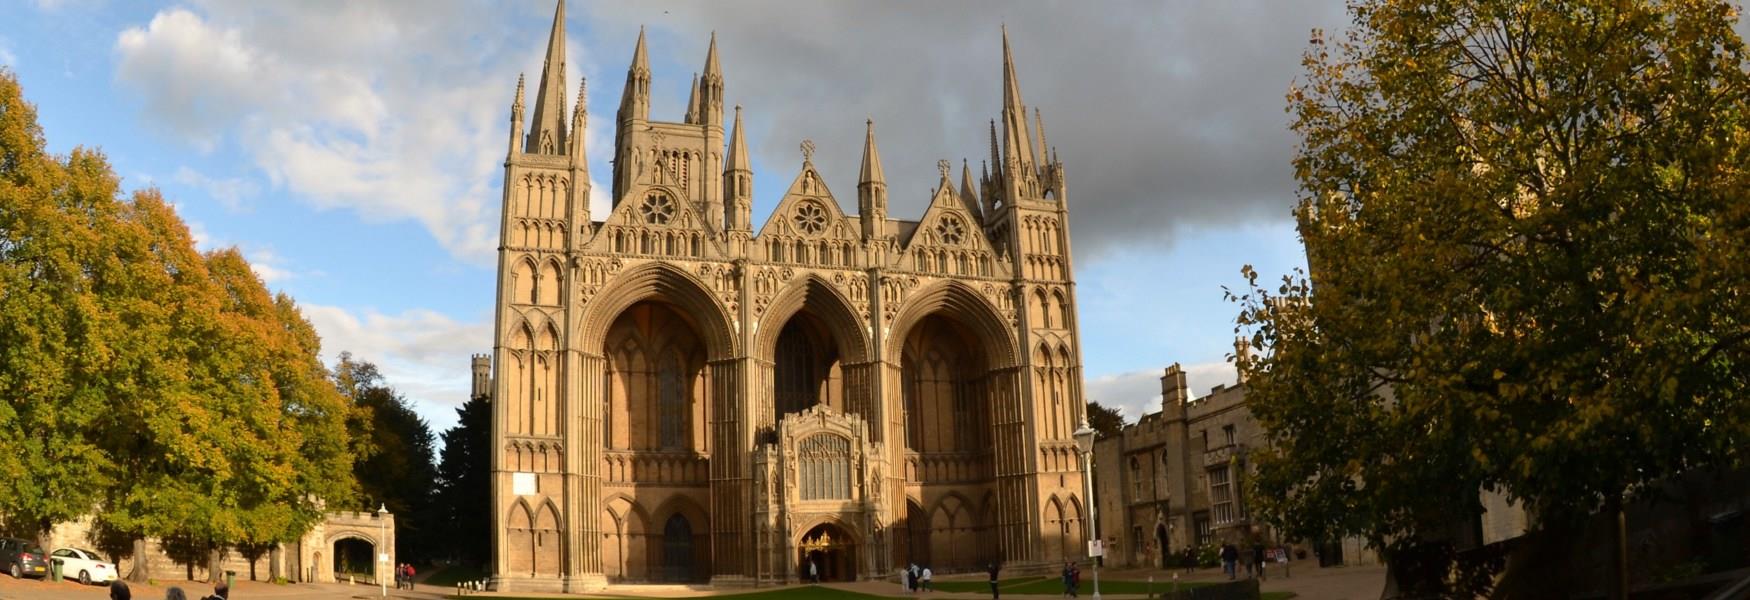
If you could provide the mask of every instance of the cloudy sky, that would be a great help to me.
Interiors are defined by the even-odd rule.
[[[813,139],[819,168],[834,189],[853,190],[865,118],[876,120],[896,218],[919,216],[936,176],[936,160],[987,157],[988,122],[1000,110],[1001,25],[1009,29],[1025,103],[1042,111],[1050,140],[1066,165],[1089,398],[1123,407],[1130,418],[1159,408],[1158,376],[1165,364],[1184,363],[1198,392],[1233,378],[1228,364],[1235,308],[1222,300],[1222,286],[1238,286],[1242,264],[1278,275],[1305,262],[1288,217],[1294,195],[1284,98],[1312,28],[1340,29],[1347,21],[1337,0],[1260,0],[1108,2],[574,2],[567,8],[569,91],[589,77],[591,172],[609,174],[611,123],[638,28],[648,28],[657,120],[680,120],[691,75],[701,69],[710,32],[718,34],[728,104],[744,105],[756,177],[754,222],[761,223],[800,166],[799,141]],[[270,286],[296,296],[321,333],[328,358],[345,349],[376,363],[437,428],[448,427],[467,392],[468,355],[490,350],[494,249],[508,110],[518,72],[537,77],[553,11],[553,0],[197,1],[163,5],[99,0],[0,0],[0,62],[18,74],[56,152],[78,145],[102,147],[130,187],[163,188],[206,248],[239,246]]]

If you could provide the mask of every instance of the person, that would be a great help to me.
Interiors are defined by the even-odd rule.
[[[166,592],[165,600],[187,600],[186,594],[180,587],[169,587]]]
[[[1060,573],[1061,584],[1063,588],[1061,597],[1071,597],[1072,593],[1071,588],[1072,584],[1071,577],[1071,563],[1066,561]]]
[[[933,574],[931,569],[927,565],[922,569],[920,577],[921,587],[924,592],[928,592],[932,591],[932,582]]]
[[[915,590],[916,583],[911,569],[908,567],[902,567],[901,574],[904,584],[905,592],[909,594]]]
[[[111,600],[131,600],[131,591],[124,581],[117,580],[112,582],[109,587],[109,596]]]
[[[229,589],[227,584],[223,581],[219,581],[214,584],[214,593],[206,598],[206,600],[228,600],[229,594]]]
[[[910,579],[912,583],[913,587],[911,591],[916,592],[919,590],[919,586],[921,582],[921,571],[919,567],[916,563],[909,563],[909,569]]]
[[[1252,561],[1254,565],[1254,572],[1256,577],[1261,580],[1266,580],[1265,572],[1266,564],[1264,546],[1260,543],[1254,543],[1252,555]]]
[[[988,565],[989,582],[993,600],[1001,597],[998,586],[1000,569],[998,563],[992,562]]]
[[[1237,549],[1232,544],[1224,543],[1221,547],[1219,553],[1221,561],[1223,565],[1223,571],[1227,576],[1229,580],[1235,579],[1237,575],[1237,568],[1238,554]]]
[[[818,568],[816,562],[811,558],[809,562],[809,573],[810,581],[817,584],[819,583]]]
[[[1078,565],[1072,561],[1070,568],[1070,593],[1071,597],[1079,597],[1079,592],[1080,576],[1081,572]]]

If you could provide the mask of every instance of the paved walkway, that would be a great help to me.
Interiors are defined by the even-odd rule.
[[[1260,587],[1264,592],[1293,591],[1297,600],[1376,600],[1383,588],[1385,569],[1379,566],[1319,568],[1310,566],[1292,571],[1291,577],[1283,578],[1276,569]],[[338,584],[275,584],[239,580],[232,596],[244,600],[362,600],[380,598],[380,589],[374,586]],[[15,580],[0,574],[0,600],[108,600],[108,589],[102,586],[83,586],[71,581],[56,583],[40,580]],[[660,598],[702,597],[749,592],[747,588],[712,588],[678,585],[610,585],[603,595],[629,597]],[[1191,572],[1151,570],[1108,570],[1100,573],[1103,580],[1145,581],[1152,575],[1165,591],[1177,573],[1182,581],[1214,581],[1226,579],[1217,569],[1205,569]],[[204,582],[161,581],[154,585],[130,584],[135,600],[160,600],[169,586],[181,587],[192,600],[210,594],[213,586]],[[851,583],[825,584],[829,587],[887,597],[907,597],[896,583],[889,581],[863,581]],[[387,597],[405,600],[440,600],[454,592],[454,588],[419,584],[414,591],[387,589]],[[989,594],[936,592],[915,596],[949,600],[987,598]],[[941,581],[983,580],[981,574],[938,576]],[[1084,571],[1084,593],[1091,592],[1092,574]],[[1145,596],[1106,594],[1106,599],[1121,600]],[[485,600],[502,594],[480,593],[477,597]],[[1016,598],[1050,598],[1054,596],[1012,595]],[[550,595],[521,593],[514,596],[539,597]]]

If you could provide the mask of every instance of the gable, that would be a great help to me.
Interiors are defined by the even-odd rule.
[[[679,190],[663,185],[648,185],[632,190],[598,227],[595,235],[585,247],[595,251],[691,258],[720,257],[726,255],[717,235],[692,203],[684,199]]]
[[[1006,270],[999,261],[992,245],[985,235],[977,217],[972,214],[944,178],[909,239],[904,240],[904,255],[901,265],[920,272],[938,273],[943,275],[1002,276]]]

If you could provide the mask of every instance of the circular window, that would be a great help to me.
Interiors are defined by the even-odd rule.
[[[647,223],[658,225],[667,225],[673,218],[677,209],[674,204],[665,194],[652,193],[646,197],[640,207],[639,212]]]
[[[965,235],[965,227],[959,219],[951,216],[944,216],[938,223],[936,227],[936,233],[941,239],[943,243],[954,245],[960,244],[963,240]]]
[[[827,211],[819,204],[812,201],[806,201],[798,204],[794,211],[792,219],[797,229],[801,232],[808,235],[817,235],[825,230],[827,222]]]

